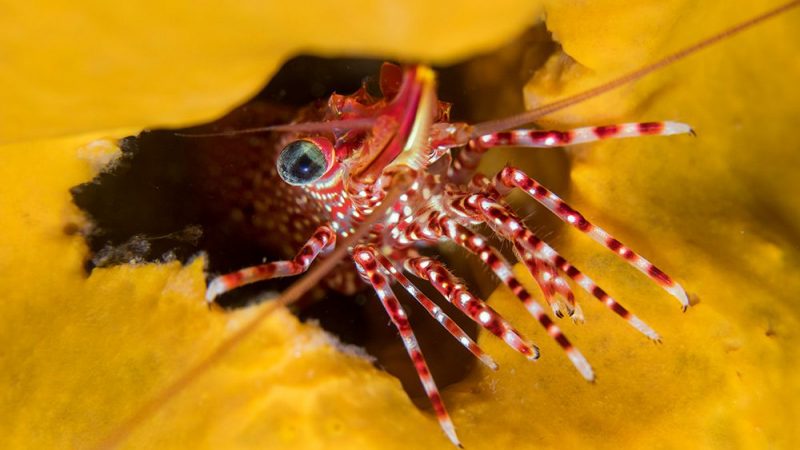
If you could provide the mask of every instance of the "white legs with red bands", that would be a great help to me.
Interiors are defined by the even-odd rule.
[[[206,301],[211,304],[219,295],[247,284],[274,278],[298,275],[308,270],[309,266],[319,254],[327,252],[334,248],[336,239],[336,233],[331,227],[324,225],[318,228],[299,251],[293,260],[272,262],[242,269],[238,271],[216,277],[210,283],[206,292]]]

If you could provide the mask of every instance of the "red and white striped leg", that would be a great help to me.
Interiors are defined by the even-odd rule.
[[[553,310],[553,313],[561,319],[564,315],[561,304],[556,296],[558,292],[565,300],[563,307],[567,310],[567,314],[576,322],[583,322],[584,318],[581,308],[577,304],[575,300],[574,294],[564,279],[558,273],[555,267],[535,255],[528,252],[514,241],[514,250],[517,257],[527,267],[542,291],[546,300]]]
[[[367,246],[359,245],[353,249],[353,258],[356,268],[363,279],[372,286],[395,326],[399,332],[405,347],[414,365],[426,393],[433,407],[440,425],[447,436],[456,446],[461,447],[454,426],[441,398],[440,392],[433,379],[415,336],[408,321],[407,316],[391,289],[389,280],[381,271],[372,251]]]
[[[584,378],[590,381],[594,380],[594,373],[588,362],[578,349],[574,347],[553,321],[546,313],[539,303],[535,301],[514,275],[511,266],[498,251],[488,244],[486,239],[442,213],[431,210],[426,214],[421,215],[418,220],[406,229],[406,237],[411,240],[436,240],[440,237],[445,237],[479,257],[512,292],[517,297],[548,333],[562,348],[575,367]]]
[[[538,148],[553,148],[592,142],[601,140],[645,136],[685,134],[695,134],[688,124],[670,121],[655,122],[627,123],[601,126],[583,127],[565,131],[551,130],[537,130],[523,129],[492,133],[479,136],[469,141],[467,145],[458,152],[448,171],[448,179],[457,184],[464,184],[474,172],[483,154],[491,148],[501,146],[514,146]]]
[[[218,296],[224,293],[250,283],[275,278],[297,275],[305,272],[313,261],[319,254],[327,252],[333,249],[335,245],[336,237],[334,230],[327,225],[321,225],[299,251],[293,260],[272,262],[239,270],[234,272],[216,277],[210,282],[206,294],[206,301],[210,303]]]
[[[684,289],[656,266],[624,245],[604,230],[585,219],[583,215],[572,208],[556,195],[528,176],[522,170],[511,167],[506,167],[498,173],[494,180],[494,187],[502,194],[506,193],[512,188],[517,187],[524,191],[563,220],[588,235],[597,242],[607,247],[640,271],[648,276],[672,295],[680,302],[684,311],[689,305],[689,301]]]
[[[660,342],[660,336],[648,325],[611,297],[590,278],[584,274],[571,264],[546,243],[531,233],[527,233],[521,240],[520,252],[531,252],[563,272],[586,291],[590,293],[608,308],[628,322],[632,326],[653,341]]]
[[[445,207],[457,216],[464,219],[466,223],[488,223],[499,234],[514,243],[516,234],[525,227],[507,204],[498,199],[499,195],[492,186],[490,180],[482,174],[475,174],[471,180],[470,189],[474,194],[457,190],[448,190],[446,194]],[[524,263],[542,291],[546,300],[557,317],[563,318],[563,308],[575,322],[582,322],[584,317],[569,285],[561,276],[553,265],[522,250],[516,244],[514,249],[518,259]],[[503,210],[503,217],[507,216],[515,220],[506,225],[513,229],[502,229],[503,222],[499,218],[489,217],[475,205],[464,203],[468,200],[473,203],[482,197],[492,204],[497,203]],[[557,293],[566,301],[562,303],[557,297]],[[518,223],[520,227],[516,228]]]
[[[658,122],[627,123],[601,126],[583,127],[565,131],[549,130],[531,130],[523,129],[500,132],[483,135],[476,138],[480,147],[486,149],[499,146],[517,146],[541,148],[560,147],[603,140],[644,136],[686,134],[694,134],[692,128],[687,124],[669,121]]]
[[[416,257],[404,261],[405,268],[416,276],[429,281],[448,301],[485,329],[504,341],[512,348],[532,360],[539,359],[539,349],[520,335],[518,331],[499,314],[483,301],[470,293],[465,285],[459,280],[439,261],[426,257]]]
[[[501,236],[513,243],[516,254],[529,269],[539,261],[546,266],[559,269],[600,301],[609,309],[624,319],[633,327],[651,339],[656,341],[660,338],[655,331],[639,318],[631,313],[592,281],[564,259],[551,247],[537,237],[526,227],[509,206],[485,194],[462,194],[451,199],[448,204],[454,211],[474,220],[482,220]],[[582,315],[578,309],[576,315]],[[562,283],[566,283],[562,280],[555,285]]]
[[[483,363],[493,370],[497,370],[498,366],[491,357],[487,354],[437,305],[431,300],[403,275],[403,273],[397,268],[373,246],[359,246],[360,251],[369,251],[378,263],[379,269],[387,279],[399,282],[405,289],[410,294],[424,307],[429,314],[447,330],[450,334]]]

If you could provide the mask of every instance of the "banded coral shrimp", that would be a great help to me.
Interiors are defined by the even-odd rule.
[[[296,290],[292,290],[290,289],[285,295],[289,296],[293,294],[292,293],[296,292]],[[312,274],[319,273],[317,272],[313,272],[312,270]],[[286,298],[288,297],[284,297],[282,298]],[[502,128],[507,128],[505,127],[504,127]],[[401,193],[400,195],[402,195]],[[318,274],[317,276],[319,276]]]

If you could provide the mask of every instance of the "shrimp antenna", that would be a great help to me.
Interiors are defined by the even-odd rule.
[[[212,353],[187,370],[154,397],[142,405],[129,417],[110,432],[93,448],[97,450],[116,448],[137,428],[164,405],[196,381],[203,374],[258,328],[270,314],[279,308],[293,303],[300,299],[302,295],[318,284],[363,237],[372,229],[372,225],[384,218],[387,212],[411,186],[414,178],[407,172],[397,172],[392,181],[392,187],[380,205],[361,223],[354,233],[337,245],[331,254],[314,266],[298,281],[294,283],[277,298],[265,305],[254,317],[221,343]]]
[[[543,105],[517,115],[501,119],[483,122],[473,126],[472,138],[487,134],[515,128],[528,124],[539,118],[580,103],[608,92],[641,78],[664,67],[668,66],[696,53],[720,41],[724,40],[800,5],[800,0],[793,0],[750,19],[740,23],[647,65],[593,88],[555,102]]]
[[[375,121],[373,118],[364,118],[362,119],[348,119],[320,122],[308,122],[268,126],[227,131],[212,133],[194,134],[190,133],[173,133],[177,136],[195,138],[230,136],[268,132],[283,132],[290,131],[299,132],[332,131],[343,129],[351,130],[354,129],[367,129],[372,127]]]

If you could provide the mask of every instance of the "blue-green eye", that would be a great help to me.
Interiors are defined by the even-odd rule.
[[[293,185],[300,186],[308,184],[320,178],[326,171],[328,164],[324,151],[318,144],[310,140],[304,139],[291,142],[283,149],[278,157],[277,166],[279,176],[287,183]]]

